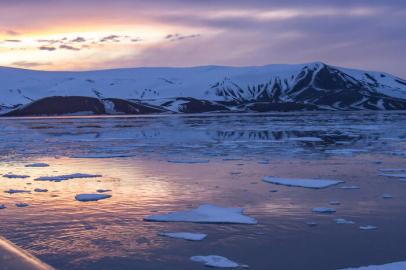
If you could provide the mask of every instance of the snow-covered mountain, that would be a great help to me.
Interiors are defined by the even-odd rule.
[[[331,66],[318,62],[305,64],[293,65],[271,65],[256,67],[237,67],[209,66],[186,68],[139,68],[76,72],[52,72],[5,68],[0,68],[0,112],[12,115],[43,114],[91,113],[100,114],[178,112],[241,111],[332,110],[358,110],[362,109],[381,110],[406,110],[406,81],[386,73],[355,70]]]

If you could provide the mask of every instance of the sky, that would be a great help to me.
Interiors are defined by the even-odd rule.
[[[0,66],[45,70],[84,70],[147,66],[186,66],[219,65],[245,66],[287,63],[291,64],[319,61],[334,65],[387,72],[406,78],[406,1],[402,0],[258,0],[104,0],[0,0]]]

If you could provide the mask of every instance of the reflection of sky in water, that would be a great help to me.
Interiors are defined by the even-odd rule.
[[[189,264],[188,255],[219,253],[249,264],[255,269],[268,269],[272,265],[283,266],[282,258],[272,257],[272,263],[265,261],[270,255],[260,251],[261,247],[279,246],[287,252],[297,244],[294,236],[315,237],[312,241],[324,242],[320,249],[331,248],[332,252],[323,255],[333,261],[340,243],[334,242],[330,231],[349,241],[359,232],[355,226],[339,227],[331,222],[333,218],[342,217],[361,223],[372,223],[381,227],[378,234],[384,234],[383,246],[387,242],[397,243],[404,240],[396,234],[406,223],[404,215],[406,186],[397,180],[378,177],[377,168],[405,168],[405,159],[400,155],[387,155],[392,152],[401,153],[405,151],[406,123],[401,113],[352,113],[341,115],[310,114],[302,116],[291,114],[286,116],[270,115],[259,116],[201,117],[90,118],[32,119],[4,120],[0,121],[3,132],[0,147],[3,162],[0,166],[0,173],[26,174],[32,176],[27,179],[12,179],[0,178],[0,204],[4,203],[8,208],[0,211],[0,233],[49,262],[63,269],[103,269],[87,267],[90,263],[96,264],[108,259],[114,265],[124,261],[147,266],[162,263],[169,269],[184,267],[188,269],[201,269],[201,265]],[[246,212],[259,220],[259,224],[254,226],[142,222],[144,217],[153,213],[163,213],[197,206],[202,203],[244,207]],[[360,190],[341,190],[335,187],[324,190],[313,190],[276,186],[261,182],[261,177],[266,175],[338,179],[345,180],[347,185],[360,185]],[[209,233],[209,238],[203,242],[193,244],[157,236],[157,232],[179,230]],[[102,178],[68,180],[60,183],[33,181],[38,176],[78,173],[103,174]],[[112,198],[97,202],[83,203],[73,200],[77,193],[93,193],[98,189],[111,189]],[[330,200],[342,201],[335,216],[313,215],[309,210],[316,206],[327,206]],[[2,191],[10,189],[46,188],[48,193],[7,194]],[[68,158],[76,155],[107,154],[128,154],[128,158]],[[194,164],[168,163],[167,159],[182,160],[210,159],[209,163]],[[27,168],[23,165],[34,161],[50,163],[50,168]],[[315,231],[303,224],[309,220],[316,220],[320,225]],[[396,199],[383,201],[379,196],[383,193],[392,193]],[[15,208],[15,202],[29,202],[29,208]],[[352,252],[356,255],[363,243],[362,236]],[[304,257],[300,265],[312,265]],[[368,264],[370,257],[364,256],[363,264]],[[327,269],[321,264],[311,269]],[[343,267],[348,265],[337,262],[336,267]],[[254,254],[245,250],[258,250]],[[370,256],[377,256],[371,249]],[[321,143],[313,138],[322,138]],[[272,194],[269,189],[278,189]],[[330,237],[332,242],[324,243]]]

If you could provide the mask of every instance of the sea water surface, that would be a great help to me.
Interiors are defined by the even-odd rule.
[[[190,261],[190,257],[196,255],[220,255],[258,270],[300,269],[327,270],[406,260],[406,178],[379,176],[382,169],[406,169],[406,112],[314,112],[308,113],[177,115],[134,117],[80,117],[0,118],[0,203],[8,207],[0,211],[0,234],[58,269],[67,270],[107,269],[204,269],[203,265]],[[227,207],[243,207],[246,214],[258,220],[258,225],[172,223],[147,222],[142,219],[150,215],[194,208],[206,203]],[[343,184],[320,190],[274,185],[261,181],[264,176],[343,180]],[[197,242],[161,237],[158,232],[179,231],[206,233],[208,237],[202,241]],[[62,175],[72,173],[101,174],[99,178],[74,179],[60,182],[34,181],[36,177]],[[96,189],[110,189],[112,197],[98,202],[80,202],[75,200],[75,195],[83,193],[96,193]],[[312,213],[312,208],[320,206],[333,207],[338,211],[329,215]],[[24,167],[33,162],[46,162],[50,167]],[[355,224],[335,224],[336,217],[351,220]],[[28,190],[32,192],[10,194],[3,192],[12,189]],[[23,179],[4,177],[7,173],[30,176]],[[361,225],[375,225],[377,230],[359,230]],[[341,186],[358,186],[360,189],[342,189]],[[22,208],[14,205],[21,202],[30,205]],[[48,192],[34,192],[35,188],[48,189]],[[383,199],[382,194],[391,194],[393,199]],[[330,201],[340,201],[340,205],[330,206]],[[316,222],[318,226],[307,226],[308,221]]]

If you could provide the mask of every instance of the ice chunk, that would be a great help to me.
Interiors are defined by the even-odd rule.
[[[323,139],[322,139],[318,137],[293,137],[295,138],[291,138],[287,139],[290,141],[294,141],[311,142],[323,142]]]
[[[332,205],[339,205],[342,204],[338,201],[330,201],[329,204]]]
[[[45,189],[38,188],[34,189],[34,192],[48,192],[48,189]]]
[[[75,174],[64,175],[56,176],[44,176],[34,179],[36,181],[45,181],[60,182],[66,180],[74,179],[89,178],[95,178],[102,177],[102,175],[86,174],[79,173],[75,173]]]
[[[113,196],[106,194],[78,194],[80,195],[76,195],[75,198],[77,201],[86,202],[92,201],[96,201],[109,198]]]
[[[358,227],[362,230],[373,230],[377,229],[377,226],[369,225],[365,225]]]
[[[28,164],[24,166],[26,167],[49,167],[49,164],[45,163],[31,163],[33,164]]]
[[[402,270],[406,269],[406,261],[402,261],[404,262],[396,262],[387,264],[379,265],[373,265],[356,268],[352,268],[340,269],[343,270]]]
[[[205,163],[209,163],[209,160],[203,160],[193,159],[191,160],[168,160],[169,163],[175,163],[190,164]]]
[[[30,205],[26,203],[25,203],[16,203],[16,206],[19,207],[26,207]]]
[[[28,178],[31,176],[25,175],[20,175],[9,173],[4,175],[3,176],[3,177],[13,179],[23,179]]]
[[[354,222],[350,220],[347,220],[342,218],[338,218],[333,220],[336,222],[334,223],[339,224],[354,224]]]
[[[378,175],[388,177],[401,178],[406,178],[406,173],[382,173]]]
[[[11,194],[18,193],[30,193],[30,191],[28,190],[22,190],[10,189],[3,192]]]
[[[165,233],[159,233],[160,236],[182,239],[192,241],[200,241],[207,237],[207,235],[205,234],[199,233],[181,232],[167,232]]]
[[[317,226],[319,224],[317,222],[313,221],[307,221],[306,224],[311,227]]]
[[[385,199],[392,199],[393,197],[393,195],[389,194],[382,194],[382,198]]]
[[[390,169],[379,169],[379,171],[386,173],[401,172],[405,172],[406,174],[406,169],[402,169],[396,168],[397,169],[393,168],[388,168]]]
[[[241,266],[239,264],[224,257],[215,255],[209,255],[207,256],[192,256],[190,259],[195,262],[203,263],[204,265],[208,267],[227,268],[233,268]]]
[[[175,212],[167,214],[159,215],[154,215],[144,218],[145,221],[168,222],[183,222],[206,223],[225,223],[248,224],[257,224],[256,219],[250,217],[243,214],[243,208],[227,208],[221,207],[214,205],[204,204],[195,209]]]
[[[351,190],[356,189],[360,189],[360,187],[358,186],[353,185],[351,186],[342,186],[338,188],[342,189]]]
[[[5,209],[7,207],[3,204],[0,204],[0,210]]]
[[[274,184],[281,185],[296,187],[312,188],[317,189],[325,188],[342,183],[344,181],[336,180],[316,179],[284,178],[273,177],[269,176],[265,176],[264,178],[263,176],[263,181]]]
[[[318,213],[329,214],[336,212],[337,211],[333,208],[325,207],[316,207],[312,209],[312,212]]]
[[[101,193],[111,192],[111,190],[107,189],[99,189],[97,190],[96,191],[96,192]]]
[[[84,154],[74,155],[70,157],[73,158],[83,158],[83,159],[87,158],[91,159],[92,158],[98,158],[102,159],[113,158],[123,158],[132,157],[136,155],[134,154],[124,154],[126,153],[120,154],[116,153],[112,154],[104,153],[99,153],[97,154]]]

